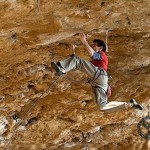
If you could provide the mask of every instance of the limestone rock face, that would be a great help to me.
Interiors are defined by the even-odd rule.
[[[150,103],[150,15],[150,0],[129,0],[131,1],[117,0],[112,1],[104,0],[13,0],[0,0],[0,132],[0,145],[1,149],[21,150],[114,150],[146,150],[150,149],[150,144],[148,140],[141,138],[137,131],[137,124],[141,118],[145,117],[148,113],[147,105]],[[130,98],[134,98],[143,105],[144,109],[142,112],[134,109],[117,111],[118,112],[105,113],[101,112],[93,99],[90,85],[84,83],[88,76],[77,70],[71,71],[63,77],[57,78],[51,68],[50,61],[58,61],[72,53],[70,45],[74,42],[80,43],[76,50],[76,54],[85,59],[90,60],[87,51],[80,42],[78,35],[79,32],[84,32],[87,36],[87,40],[91,44],[93,39],[99,38],[107,42],[108,46],[108,51],[109,65],[108,72],[114,78],[110,80],[113,92],[108,101],[123,101],[127,102]]]

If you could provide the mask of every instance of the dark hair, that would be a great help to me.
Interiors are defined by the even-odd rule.
[[[97,43],[99,47],[102,47],[102,51],[106,52],[104,51],[106,51],[106,46],[105,42],[99,39],[95,39],[92,41]]]

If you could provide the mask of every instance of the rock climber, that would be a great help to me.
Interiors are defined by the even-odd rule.
[[[51,62],[51,64],[52,68],[56,71],[56,75],[60,76],[65,74],[73,69],[77,69],[87,74],[93,80],[89,83],[91,84],[94,97],[101,111],[113,111],[122,109],[133,108],[140,110],[143,110],[143,107],[138,103],[137,103],[135,99],[131,99],[127,102],[122,102],[114,101],[108,102],[108,100],[107,91],[109,86],[108,83],[108,76],[107,71],[108,63],[108,59],[105,53],[106,51],[106,43],[99,39],[95,39],[93,40],[93,44],[91,47],[88,43],[86,39],[87,38],[85,34],[83,33],[79,33],[79,37],[82,43],[85,47],[89,54],[91,58],[91,61],[83,60],[85,59],[80,58],[74,54],[69,56],[65,59],[55,63],[56,62]]]

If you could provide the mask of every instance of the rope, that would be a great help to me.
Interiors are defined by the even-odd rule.
[[[148,111],[148,117],[150,117],[150,104],[147,105]]]
[[[54,84],[61,76],[58,76],[50,85],[40,96],[39,98],[38,96],[38,98],[26,112],[25,111],[26,117],[27,115],[29,112],[29,110],[30,112],[33,108],[45,93],[47,93]],[[14,130],[13,131],[12,135],[9,141],[8,140],[8,145],[7,150],[11,150],[10,147],[11,142],[12,144],[12,139],[16,133],[19,126],[20,126],[22,122],[21,118],[16,125]]]
[[[38,96],[38,98],[32,105],[28,110],[26,113],[27,115],[29,111],[32,110],[32,109],[41,98],[44,94],[48,92],[52,86],[53,84],[54,86],[54,83],[62,76],[58,76],[50,85],[46,90],[46,91],[43,92],[40,96],[39,98]]]
[[[106,30],[106,52],[108,52],[108,43],[107,45],[108,41],[108,34],[109,30]]]
[[[40,14],[40,0],[37,0],[37,14]]]
[[[53,47],[52,52],[52,56],[51,54],[52,60],[53,61],[55,62],[55,49]]]
[[[122,139],[124,142],[125,138],[125,127],[128,125],[123,124],[121,132],[122,136]]]
[[[105,41],[106,45],[106,52],[108,52],[108,33],[109,31],[113,31],[113,29],[109,29],[107,30],[106,31],[106,43]]]
[[[89,148],[86,138],[85,134],[83,132],[81,133],[82,137],[82,142],[84,145],[84,150],[89,150]]]
[[[64,77],[65,79],[71,82],[78,83],[85,82],[86,84],[87,80],[75,80],[69,77]]]

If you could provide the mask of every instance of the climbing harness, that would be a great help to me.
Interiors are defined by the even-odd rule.
[[[100,75],[108,76],[107,71],[106,73],[103,69],[99,68],[98,68],[95,73],[93,79],[89,78],[91,77],[87,78],[87,79],[85,83],[90,83],[96,81]]]
[[[106,74],[108,73],[103,70],[104,69],[98,68],[96,71],[92,80],[93,82],[97,80],[98,79],[100,75],[109,76]]]
[[[14,114],[12,117],[16,122],[15,129],[14,129],[12,134],[8,142],[8,145],[7,150],[11,150],[10,147],[10,145],[12,141],[13,136],[15,135],[19,126],[23,124],[23,120],[22,119],[18,119],[20,118],[16,115],[18,114]],[[42,97],[42,96],[48,92],[56,82],[61,76],[58,76],[55,80],[51,82],[48,88],[38,97],[36,101],[34,101],[34,103],[32,105],[25,113],[27,115],[33,108]],[[25,127],[27,124],[28,123],[25,123]],[[27,121],[29,122],[32,120]]]
[[[137,125],[137,130],[140,136],[145,139],[148,140],[150,140],[150,104],[147,105],[148,111],[148,115],[140,120],[138,124]]]
[[[90,83],[96,81],[99,77],[101,75],[108,76],[109,77],[108,73],[103,70],[104,69],[98,68],[95,73],[93,79],[89,78],[87,78],[87,82],[85,83]],[[108,86],[108,87],[106,91],[101,87],[99,86],[92,86],[92,88],[93,90],[97,88],[100,88],[105,91],[105,92],[108,98],[109,97],[111,96],[111,87],[109,83]]]

